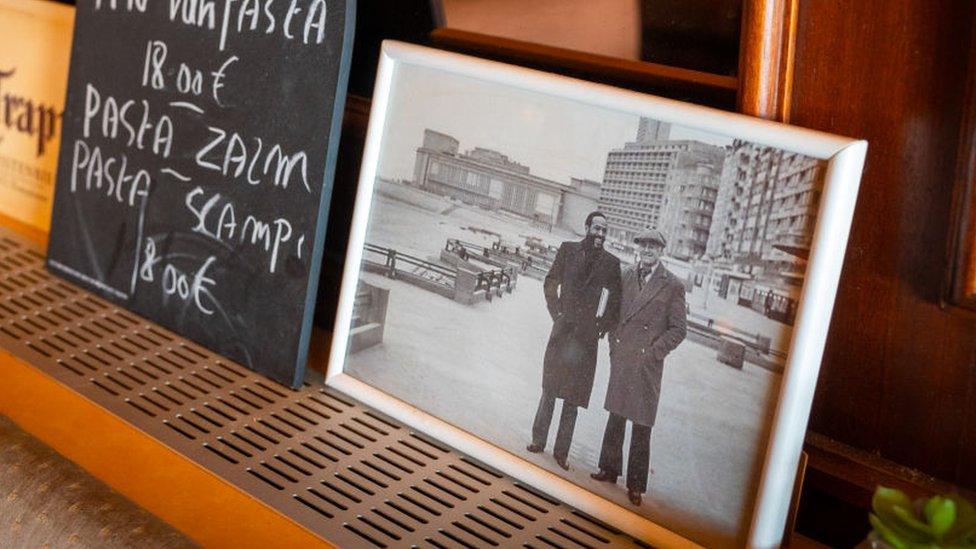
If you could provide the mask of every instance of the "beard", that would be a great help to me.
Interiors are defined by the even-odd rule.
[[[588,234],[583,241],[585,248],[597,248],[602,249],[605,239],[605,237]]]

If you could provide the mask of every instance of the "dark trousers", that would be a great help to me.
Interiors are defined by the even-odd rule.
[[[646,492],[649,467],[649,451],[651,427],[632,423],[631,439],[627,467],[627,488],[642,493]],[[621,475],[623,458],[622,453],[627,419],[616,414],[610,413],[605,430],[599,462],[599,466],[601,470],[617,476]]]
[[[566,460],[574,431],[578,407],[563,400],[557,434],[553,451],[554,456],[562,461]],[[535,417],[532,429],[532,443],[545,448],[554,410],[556,398],[548,392],[544,391],[541,398]]]

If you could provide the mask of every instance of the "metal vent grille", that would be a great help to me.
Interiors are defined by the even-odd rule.
[[[526,547],[589,548],[640,544],[616,530],[358,404],[314,381],[293,392],[46,273],[43,256],[0,228],[0,345],[245,491],[341,547]]]

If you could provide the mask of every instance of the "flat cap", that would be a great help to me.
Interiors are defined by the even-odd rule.
[[[647,242],[647,241],[660,244],[662,246],[666,246],[667,242],[662,232],[655,229],[645,229],[636,235],[634,238],[635,243]]]

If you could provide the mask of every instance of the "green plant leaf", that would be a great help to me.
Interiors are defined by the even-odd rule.
[[[927,524],[915,517],[911,510],[900,506],[895,506],[891,508],[892,513],[899,519],[899,523],[902,524],[923,535],[928,539],[931,539],[932,534],[932,528]]]
[[[878,486],[872,498],[872,508],[877,512],[883,508],[888,508],[895,505],[910,508],[912,504],[911,499],[903,492],[897,489],[889,488],[882,486]]]
[[[933,541],[932,536],[928,534],[919,532],[904,524],[897,520],[890,521],[886,521],[882,518],[875,515],[885,526],[891,533],[912,547],[915,547],[927,544]]]
[[[963,544],[963,546],[976,546],[976,509],[970,502],[956,494],[949,494],[944,497],[950,500],[955,504],[956,510],[956,518],[953,525],[945,535],[943,539],[953,544]]]
[[[908,496],[899,490],[878,486],[872,499],[872,508],[879,521],[883,523],[892,534],[896,535],[906,543],[921,544],[930,543],[933,539],[928,526],[916,520],[912,522],[906,522],[903,517],[913,518],[910,511],[912,503]]]
[[[931,529],[932,533],[938,540],[942,540],[944,536],[950,529],[953,525],[956,519],[956,505],[952,500],[939,496],[934,496],[926,502],[924,509],[924,514]]]
[[[869,521],[876,533],[889,545],[895,549],[909,549],[909,543],[903,540],[876,515],[872,513],[869,516]]]
[[[872,498],[872,509],[876,515],[885,522],[890,524],[900,522],[897,516],[893,511],[895,507],[911,508],[911,501],[907,495],[899,490],[879,486],[876,490]]]

